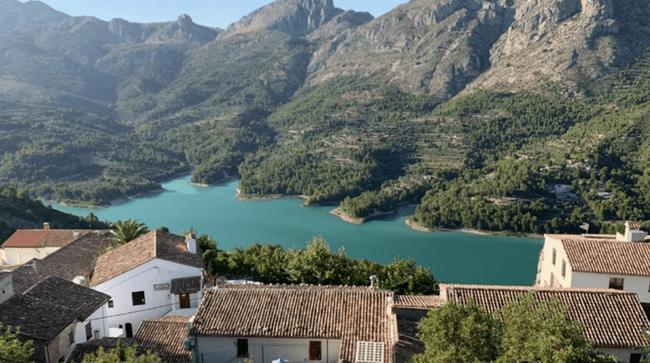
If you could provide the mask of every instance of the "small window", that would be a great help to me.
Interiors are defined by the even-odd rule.
[[[553,248],[552,253],[552,264],[555,265],[556,263],[556,250],[557,249]]]
[[[248,339],[237,339],[237,357],[247,357],[249,356],[248,345]]]
[[[562,260],[562,269],[561,273],[562,277],[566,277],[566,261],[564,260]]]
[[[623,290],[624,282],[624,278],[617,278],[611,277],[609,283],[609,288],[612,289]]]
[[[73,329],[69,334],[68,337],[69,341],[69,345],[73,345],[75,342],[75,333]]]
[[[640,353],[631,353],[629,362],[632,363],[637,363],[641,362],[642,356],[642,354]]]
[[[108,308],[112,308],[114,307],[114,303],[113,300],[109,300],[108,303]]]
[[[91,322],[87,323],[85,327],[87,342],[88,341],[93,337],[92,330]]]
[[[309,344],[309,360],[320,360],[322,359],[321,348],[321,341],[310,341]]]
[[[145,296],[144,291],[140,291],[136,292],[132,292],[132,298],[133,306],[141,305],[145,305]]]

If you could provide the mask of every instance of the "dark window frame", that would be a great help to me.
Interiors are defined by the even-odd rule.
[[[564,260],[562,260],[562,277],[565,278],[566,276],[566,261]]]
[[[318,361],[322,360],[322,342],[320,341],[309,341],[309,360],[318,360]]]
[[[624,278],[612,277],[610,277],[609,282],[609,287],[610,289],[623,290],[624,288]]]
[[[556,250],[554,247],[552,250],[552,264],[555,265],[556,265]]]
[[[237,339],[237,344],[236,342],[237,350],[237,357],[241,357],[248,358],[249,356],[249,352],[248,339]]]
[[[132,302],[133,306],[146,305],[145,295],[145,291],[135,291],[133,292],[132,293]]]
[[[113,308],[114,306],[114,301],[112,300],[110,300],[106,303],[108,304],[108,308]]]
[[[85,329],[87,341],[91,340],[91,338],[93,338],[92,324],[91,323],[93,322],[88,322],[85,327]]]

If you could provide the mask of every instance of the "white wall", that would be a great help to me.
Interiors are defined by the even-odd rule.
[[[169,290],[154,291],[154,285],[163,284],[171,284],[171,279],[196,276],[201,276],[201,269],[158,259],[155,259],[93,288],[98,291],[108,294],[113,302],[113,308],[108,308],[108,303],[102,307],[102,323],[97,325],[101,328],[101,337],[108,336],[109,328],[117,328],[122,324],[122,329],[126,329],[126,323],[131,323],[134,336],[143,320],[161,317],[172,310],[173,301]],[[133,305],[132,292],[145,291],[145,305]],[[201,291],[196,297],[192,304],[197,304],[202,295]]]
[[[549,237],[549,235],[545,235],[545,241],[543,249],[540,255],[540,260],[538,264],[541,265],[541,270],[538,274],[537,281],[537,286],[551,286],[552,282],[551,273],[555,276],[556,281],[563,287],[571,287],[572,275],[573,275],[569,261],[562,244],[560,240]],[[565,277],[562,277],[562,261],[566,261],[566,272]],[[556,257],[555,264],[552,263],[553,247],[556,251]]]
[[[633,353],[642,353],[639,351],[630,349],[622,348],[598,348],[606,354],[610,355],[614,355],[618,357],[622,362],[627,363],[630,361],[630,355]]]
[[[309,358],[309,341],[321,341],[321,361],[307,361],[310,362],[337,362],[340,354],[340,340],[306,339],[257,338],[248,338],[248,346],[250,355],[250,359],[257,363],[269,363],[273,360],[280,358],[288,359],[291,362],[302,362],[303,357]],[[246,359],[242,357],[237,357],[237,348],[235,344],[238,338],[241,339],[247,337],[197,337],[197,363],[215,363],[242,362]]]
[[[637,294],[641,302],[650,302],[650,277],[612,274],[602,274],[590,273],[574,272],[573,275],[572,287],[581,288],[601,288],[605,289],[609,288],[609,282],[611,277],[624,278],[623,291],[632,292]]]
[[[43,248],[4,248],[4,264],[9,265],[14,265],[23,264],[35,258],[42,259],[48,255],[58,250],[60,247],[45,247]]]
[[[12,297],[14,293],[12,280],[12,276],[13,275],[9,274],[3,278],[0,282],[0,303],[2,303]]]

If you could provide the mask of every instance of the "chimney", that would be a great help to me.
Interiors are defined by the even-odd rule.
[[[43,229],[45,230],[49,230],[50,228],[50,223],[48,222],[44,222],[43,225]]]
[[[191,233],[188,233],[185,237],[185,239],[187,247],[188,252],[195,254],[197,253],[197,247],[195,235]]]
[[[640,230],[640,222],[636,221],[625,221],[625,234],[623,235],[617,232],[616,238],[618,241],[635,242],[641,242],[645,241],[647,233]]]
[[[377,288],[376,284],[376,280],[377,276],[375,275],[371,275],[370,278],[370,287],[374,290],[378,289]]]

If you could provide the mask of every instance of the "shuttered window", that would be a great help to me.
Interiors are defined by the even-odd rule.
[[[321,341],[310,341],[309,344],[309,360],[321,360],[322,358]]]

